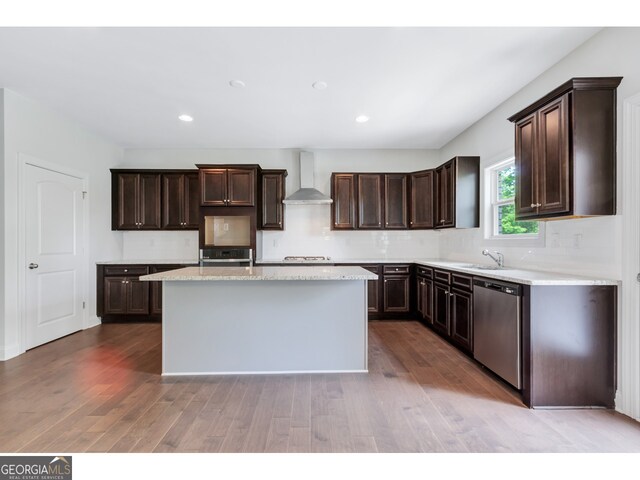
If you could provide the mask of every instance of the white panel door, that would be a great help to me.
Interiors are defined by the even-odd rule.
[[[84,243],[82,179],[27,164],[25,168],[26,260],[26,306],[25,310],[26,328],[26,349],[32,348],[82,329],[83,309],[83,247]]]

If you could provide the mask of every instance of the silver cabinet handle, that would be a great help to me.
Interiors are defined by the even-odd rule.
[[[40,266],[36,263],[30,263],[28,266],[29,269],[36,269]]]
[[[124,269],[125,274],[127,271],[128,273],[128,269]]]

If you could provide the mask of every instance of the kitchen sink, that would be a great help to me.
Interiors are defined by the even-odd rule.
[[[500,267],[496,265],[489,265],[469,264],[462,264],[457,266],[464,268],[469,268],[483,270],[508,270],[508,268],[502,267]]]

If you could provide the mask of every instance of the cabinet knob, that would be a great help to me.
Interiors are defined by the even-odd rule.
[[[537,202],[536,207],[540,207],[543,205],[539,203],[538,204]]]
[[[124,269],[125,274],[127,271],[128,273],[128,269]]]
[[[123,280],[123,281],[120,282],[123,284],[125,284],[127,282]]]

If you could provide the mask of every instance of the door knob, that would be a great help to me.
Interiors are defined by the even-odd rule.
[[[38,264],[34,263],[30,263],[28,266],[29,269],[36,269],[40,266]]]

